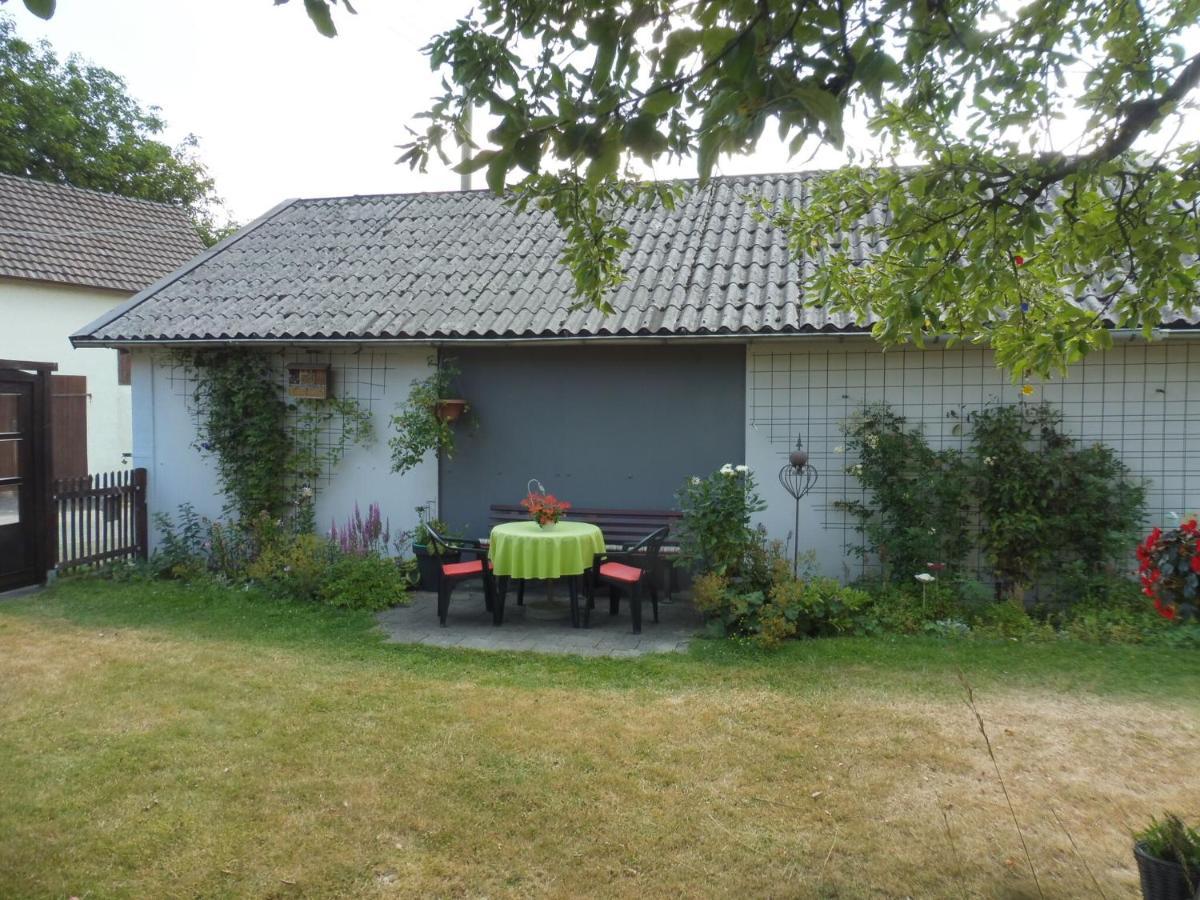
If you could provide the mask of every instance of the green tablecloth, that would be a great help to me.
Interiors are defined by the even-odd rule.
[[[493,564],[495,575],[526,579],[549,579],[571,575],[578,575],[592,566],[594,555],[604,551],[605,545],[601,530],[592,524],[564,521],[543,529],[534,521],[501,524],[493,528],[490,535],[489,556]]]

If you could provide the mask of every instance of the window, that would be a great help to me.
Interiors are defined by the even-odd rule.
[[[123,349],[118,349],[118,385],[131,385],[131,354],[129,350]]]

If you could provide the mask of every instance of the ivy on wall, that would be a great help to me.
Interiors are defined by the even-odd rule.
[[[370,413],[355,399],[347,397],[287,402],[277,356],[269,351],[234,349],[198,350],[187,355],[186,363],[195,373],[194,407],[197,417],[197,448],[215,458],[217,470],[226,499],[226,513],[244,522],[267,512],[271,517],[289,520],[297,531],[312,531],[315,525],[313,507],[321,475],[340,462],[349,444],[366,444],[374,437]]]

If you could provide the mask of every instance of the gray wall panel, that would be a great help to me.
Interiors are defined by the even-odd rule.
[[[548,490],[578,506],[621,508],[674,508],[674,492],[686,476],[706,473],[726,462],[742,463],[744,455],[745,346],[657,346],[650,347],[472,348],[451,351],[463,372],[458,384],[479,420],[477,431],[459,426],[456,456],[441,465],[440,488],[442,517],[476,537],[487,535],[489,506],[493,503],[517,503],[524,496],[527,480],[538,477]]]

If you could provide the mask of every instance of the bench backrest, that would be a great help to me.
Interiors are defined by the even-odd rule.
[[[567,514],[567,519],[596,525],[602,530],[606,543],[611,545],[633,543],[661,527],[675,528],[683,514],[676,510],[652,509],[616,509],[573,507]],[[525,521],[529,519],[529,513],[519,505],[494,504],[490,508],[490,519],[493,525],[516,521]]]

